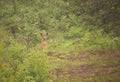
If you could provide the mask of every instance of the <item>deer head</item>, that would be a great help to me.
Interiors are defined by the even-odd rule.
[[[48,38],[48,33],[44,34],[41,33],[42,39],[45,40]]]

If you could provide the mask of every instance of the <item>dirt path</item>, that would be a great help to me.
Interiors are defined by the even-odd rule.
[[[52,74],[54,77],[54,82],[79,82],[83,81],[92,82],[96,82],[98,80],[100,82],[100,81],[115,82],[119,82],[120,80],[119,78],[120,74],[120,51],[118,50],[99,50],[91,51],[93,50],[89,50],[85,51],[80,51],[76,53],[72,52],[66,54],[64,53],[50,53],[48,54],[49,56],[54,58],[55,59],[50,61],[54,62],[53,65],[56,65],[56,68],[52,70]],[[59,61],[56,61],[57,60]]]

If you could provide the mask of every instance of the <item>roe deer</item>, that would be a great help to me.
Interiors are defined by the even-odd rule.
[[[41,33],[42,39],[43,39],[41,43],[41,48],[43,51],[47,49],[47,42],[46,41],[48,37],[48,33],[44,34]]]

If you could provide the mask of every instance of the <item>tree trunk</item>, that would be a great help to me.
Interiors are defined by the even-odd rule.
[[[14,14],[16,13],[16,0],[13,0],[13,4]]]

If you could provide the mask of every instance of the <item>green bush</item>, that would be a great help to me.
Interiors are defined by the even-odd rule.
[[[15,82],[13,81],[18,82],[50,82],[51,80],[50,81],[49,67],[47,55],[45,53],[41,53],[41,51],[35,50],[31,48],[31,49],[28,50],[27,51],[25,46],[16,42],[15,40],[11,39],[10,42],[11,40],[11,44],[7,49],[6,47],[6,52],[5,52],[3,57],[2,55],[2,61],[3,59],[2,65],[0,65],[1,69],[0,67],[1,74],[0,72],[0,81],[3,82]],[[1,64],[1,59],[0,62]]]

